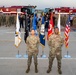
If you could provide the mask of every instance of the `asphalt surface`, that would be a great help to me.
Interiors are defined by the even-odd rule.
[[[30,73],[28,74],[25,73],[25,71],[27,67],[27,58],[24,58],[24,56],[26,53],[26,45],[24,41],[24,29],[21,29],[22,35],[21,33],[22,41],[19,47],[20,48],[16,48],[14,45],[15,33],[15,27],[6,27],[2,26],[1,28],[0,26],[0,75],[58,75],[57,69],[56,58],[54,61],[53,67],[51,73],[49,74],[46,73],[46,71],[48,68],[48,60],[49,52],[49,48],[47,44],[47,40],[46,43],[46,45],[44,49],[44,52],[46,56],[46,58],[41,58],[42,51],[42,47],[40,45],[39,49],[38,62],[38,67],[39,73],[36,74],[34,71],[34,65],[32,62]],[[76,64],[75,66],[76,62],[76,46],[75,48],[76,44],[76,32],[72,31],[70,34],[69,44],[69,48],[67,49],[66,49],[64,45],[62,48],[62,58],[63,56],[62,61],[62,70],[63,74],[61,75],[76,75]],[[67,50],[69,51],[69,56],[70,54],[71,58],[65,58],[63,57],[67,54]],[[20,58],[16,58],[17,53],[18,55],[18,51],[19,49],[19,53],[23,56]],[[64,36],[64,32],[65,31],[61,32],[61,35]]]

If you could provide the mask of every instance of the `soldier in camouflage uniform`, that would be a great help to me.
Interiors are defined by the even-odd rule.
[[[35,69],[35,73],[38,73],[37,64],[38,66],[37,60],[38,50],[38,46],[40,41],[39,40],[39,36],[38,38],[35,34],[35,31],[33,30],[31,30],[31,35],[27,37],[26,43],[27,45],[28,50],[27,48],[28,52],[27,50],[28,54],[28,67],[26,71],[27,74],[30,70],[30,66],[32,61],[32,55],[34,59]]]
[[[55,27],[54,32],[54,34],[53,34],[49,37],[48,44],[50,48],[49,57],[49,64],[48,68],[47,73],[50,73],[52,67],[53,61],[55,57],[57,58],[58,72],[60,74],[62,74],[61,67],[61,62],[62,56],[61,51],[62,53],[61,48],[64,42],[64,39],[60,36],[58,27]]]

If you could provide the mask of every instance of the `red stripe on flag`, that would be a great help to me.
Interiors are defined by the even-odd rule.
[[[69,39],[70,28],[69,25],[66,25],[65,30],[65,34],[64,32],[65,38],[65,47],[67,48],[68,47]]]

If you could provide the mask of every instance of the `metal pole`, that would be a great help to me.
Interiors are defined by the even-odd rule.
[[[67,51],[67,57],[69,55],[69,51]]]
[[[18,51],[18,56],[19,54],[19,49]]]
[[[41,58],[44,54],[44,48],[42,46],[42,53]]]

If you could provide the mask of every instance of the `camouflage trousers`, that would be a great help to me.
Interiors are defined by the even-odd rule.
[[[57,52],[53,54],[52,53],[51,51],[49,54],[49,64],[50,70],[52,67],[53,61],[56,56],[57,61],[58,69],[61,69],[61,61],[62,57],[61,52],[60,50],[59,52]]]
[[[34,64],[37,65],[38,64],[37,59],[37,57],[38,53],[33,52],[29,52],[28,55],[28,61],[27,62],[29,66],[31,65],[32,61],[32,56],[34,59]]]

